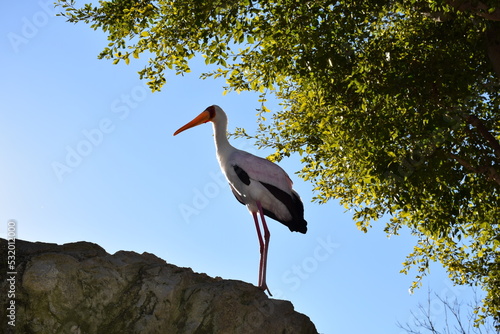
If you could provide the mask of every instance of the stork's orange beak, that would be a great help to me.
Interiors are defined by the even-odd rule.
[[[211,120],[211,116],[209,112],[205,110],[201,113],[195,118],[191,121],[180,128],[173,134],[174,136],[188,129],[207,122]]]

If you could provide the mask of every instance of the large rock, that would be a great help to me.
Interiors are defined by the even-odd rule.
[[[10,306],[10,301],[15,300],[15,327],[6,325],[8,331],[19,333],[168,333],[301,333],[317,333],[314,325],[307,316],[294,311],[292,304],[288,301],[269,299],[262,291],[250,284],[239,281],[212,278],[204,274],[194,273],[191,269],[176,267],[149,253],[138,254],[134,252],[120,251],[111,255],[98,245],[86,242],[80,242],[61,245],[16,240],[15,247],[16,274],[11,274],[3,255],[0,267],[1,273],[0,293],[2,297],[14,292],[15,298],[3,298],[3,310]],[[6,239],[0,239],[1,254],[7,254],[8,246]],[[2,317],[4,325],[10,318]]]

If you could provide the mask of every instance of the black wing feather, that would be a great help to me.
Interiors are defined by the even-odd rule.
[[[264,210],[264,214],[269,217],[282,223],[288,227],[291,231],[295,231],[303,233],[307,233],[307,221],[303,217],[304,213],[304,209],[303,204],[299,197],[293,191],[291,196],[282,190],[272,185],[265,183],[261,182],[262,185],[267,189],[281,202],[286,206],[292,216],[292,220],[288,221],[281,220],[276,217],[273,213],[265,209]]]
[[[250,178],[248,174],[240,167],[237,165],[233,165],[233,168],[238,177],[245,185],[249,185],[250,183]]]

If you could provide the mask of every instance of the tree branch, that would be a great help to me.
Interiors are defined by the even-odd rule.
[[[488,56],[494,70],[500,79],[500,22],[495,22],[490,24],[486,32],[486,45]]]
[[[487,52],[493,67],[498,77],[500,77],[500,39],[498,34],[500,30],[499,24],[500,20],[500,10],[498,7],[491,11],[490,12],[490,7],[481,1],[471,0],[447,0],[446,2],[458,11],[469,12],[488,20],[495,21],[486,31]]]
[[[448,152],[448,156],[460,163],[460,164],[468,170],[472,172],[480,174],[484,174],[486,175],[488,179],[492,180],[498,184],[500,185],[500,176],[496,170],[493,166],[485,166],[477,167],[477,168],[471,165],[468,161],[457,155]]]
[[[481,1],[465,0],[447,0],[448,4],[453,7],[457,10],[471,12],[486,19],[496,21],[500,21],[500,9],[496,8],[493,12],[489,12],[490,7]]]
[[[500,142],[490,133],[488,129],[480,119],[474,115],[470,115],[466,117],[466,121],[470,124],[474,126],[479,134],[489,143],[493,150],[497,158],[500,159]]]

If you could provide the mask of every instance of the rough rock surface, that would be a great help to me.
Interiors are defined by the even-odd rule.
[[[194,273],[190,268],[180,268],[170,264],[152,254],[121,251],[111,255],[98,245],[86,242],[79,242],[60,245],[16,240],[16,262],[15,299],[16,311],[15,332],[12,326],[7,326],[7,332],[26,333],[168,333],[296,333],[300,334],[317,333],[314,325],[306,315],[295,312],[290,302],[268,298],[262,291],[250,284],[239,281],[212,278],[204,274]],[[9,271],[6,263],[7,241],[0,238],[0,250],[2,254],[0,292],[5,297],[12,288],[4,275]],[[2,298],[2,315],[8,306],[6,298]],[[6,324],[4,315],[2,322]]]

